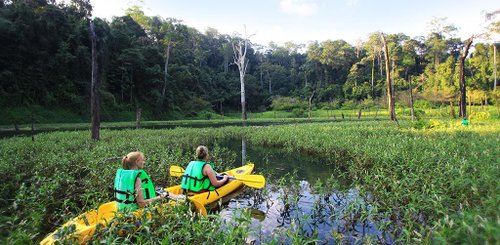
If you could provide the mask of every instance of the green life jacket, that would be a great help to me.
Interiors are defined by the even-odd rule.
[[[144,199],[149,199],[157,196],[156,194],[153,182],[148,175],[144,170],[126,170],[122,168],[117,170],[114,183],[114,192],[115,198],[118,203],[118,210],[126,208],[132,211],[137,209],[138,207],[136,200],[135,183],[136,178],[139,177],[142,183],[143,195]]]
[[[204,190],[212,191],[216,189],[216,187],[212,185],[208,177],[208,176],[203,175],[203,167],[208,163],[213,169],[213,163],[209,162],[209,163],[201,161],[191,161],[188,165],[182,177],[181,189],[197,192]]]

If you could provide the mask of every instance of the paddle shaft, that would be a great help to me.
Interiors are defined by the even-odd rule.
[[[245,185],[256,188],[263,188],[265,184],[265,178],[261,175],[246,175],[239,177],[229,176],[229,179],[237,180],[243,182]],[[182,167],[176,166],[171,166],[170,169],[170,175],[173,176],[181,177],[184,173],[184,169]],[[218,178],[223,178],[222,176],[218,175],[215,176]]]
[[[227,175],[228,177],[228,179],[234,180],[238,180],[248,182],[259,183],[260,181],[253,180],[249,180],[242,178],[238,178],[231,176]],[[216,177],[218,180],[223,179],[224,175],[216,175]]]

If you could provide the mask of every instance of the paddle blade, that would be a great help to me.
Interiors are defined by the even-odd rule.
[[[265,180],[264,176],[260,175],[246,175],[243,177],[234,177],[234,179],[235,179],[242,182],[246,185],[250,187],[261,189],[262,188],[265,186]]]
[[[207,211],[203,204],[202,204],[198,201],[194,199],[190,199],[192,203],[193,203],[196,208],[198,213],[204,216],[207,216]]]
[[[179,177],[183,175],[184,173],[184,169],[182,167],[178,166],[171,166],[169,172],[171,176]]]

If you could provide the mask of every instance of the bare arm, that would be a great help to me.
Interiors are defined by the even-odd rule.
[[[208,164],[206,164],[203,168],[203,174],[208,177],[210,181],[213,186],[218,187],[222,186],[226,181],[228,178],[227,174],[226,176],[225,174],[221,180],[218,180],[212,167]]]
[[[144,198],[142,188],[142,183],[140,179],[141,178],[136,178],[135,183],[135,192],[137,193],[136,200],[137,203],[140,208],[144,207],[146,203],[146,201]]]

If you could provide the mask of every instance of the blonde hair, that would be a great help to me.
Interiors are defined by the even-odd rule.
[[[201,160],[205,158],[208,154],[208,148],[206,147],[207,146],[201,145],[197,147],[196,152],[196,158],[199,160]]]
[[[122,164],[124,169],[128,170],[136,166],[136,162],[139,157],[140,157],[144,158],[144,154],[142,152],[138,151],[128,153],[126,156],[124,156],[122,160]]]

